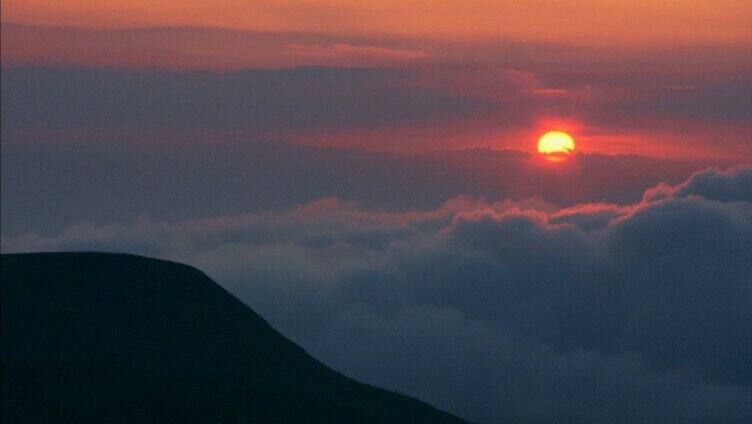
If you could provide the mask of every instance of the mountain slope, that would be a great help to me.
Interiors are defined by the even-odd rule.
[[[204,274],[186,265],[129,255],[93,253],[45,253],[2,256],[2,333],[2,422],[56,421],[205,422],[313,422],[458,423],[463,421],[415,399],[353,381],[325,366],[269,326],[260,316],[221,288]]]

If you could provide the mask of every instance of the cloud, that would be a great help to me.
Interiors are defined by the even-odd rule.
[[[86,134],[129,130],[150,131],[166,129],[187,132],[226,132],[238,131],[258,135],[279,132],[348,130],[412,125],[445,119],[457,119],[489,106],[489,101],[429,91],[403,83],[404,71],[385,69],[356,69],[321,67],[306,67],[279,70],[251,69],[223,73],[144,70],[25,67],[7,67],[2,71],[2,122],[4,131],[70,131]]]
[[[383,67],[428,58],[427,52],[381,37],[339,36],[325,33],[293,31],[274,32],[185,26],[118,29],[87,29],[68,27],[48,27],[2,22],[2,57],[4,65],[76,65],[86,67],[118,67],[148,69],[157,68],[168,69],[231,71],[245,68],[262,68],[271,69],[302,66]]]
[[[534,197],[545,203],[561,206],[597,201],[622,204],[639,201],[645,189],[663,181],[678,183],[702,164],[628,156],[578,155],[571,163],[553,169],[542,165],[526,152],[514,150],[468,149],[456,151],[414,154],[382,153],[357,149],[336,149],[297,145],[242,136],[220,137],[147,131],[123,135],[106,133],[95,137],[76,134],[42,134],[37,137],[3,136],[0,172],[3,198],[1,218],[3,234],[11,235],[34,231],[46,234],[56,233],[71,225],[85,221],[97,224],[131,222],[144,214],[157,221],[175,222],[216,216],[285,209],[321,198],[332,197],[355,202],[367,209],[395,211],[432,210],[459,196],[485,199],[491,202],[507,199],[520,200]]]
[[[694,174],[686,181],[676,186],[662,184],[653,189],[646,191],[644,198],[647,202],[669,197],[677,197],[700,196],[708,199],[726,202],[741,201],[752,202],[752,170],[748,167],[740,166],[723,173],[719,173],[713,169],[708,169]]]
[[[752,418],[752,377],[746,359],[752,356],[752,328],[745,325],[752,313],[752,208],[747,189],[752,166],[723,170],[710,169],[693,174],[685,182],[649,189],[639,202],[621,205],[597,203],[558,208],[540,201],[488,201],[458,198],[430,211],[377,211],[331,197],[280,212],[255,213],[171,223],[142,218],[130,224],[78,224],[55,236],[26,235],[3,238],[3,251],[98,249],[142,253],[184,261],[202,268],[317,357],[351,376],[412,394],[479,422],[666,422],[743,422]]]
[[[546,43],[470,40],[454,41],[392,37],[337,36],[311,32],[272,32],[180,27],[107,30],[38,27],[3,23],[2,121],[3,138],[14,132],[69,131],[83,136],[98,132],[153,131],[224,133],[238,132],[318,145],[363,146],[373,150],[420,151],[441,148],[486,145],[511,148],[529,148],[530,141],[549,129],[572,126],[582,151],[685,157],[752,157],[746,135],[752,130],[751,68],[747,46],[722,45],[667,49],[589,48]]]
[[[342,66],[351,66],[356,63],[361,65],[370,63],[371,66],[382,66],[390,61],[399,61],[423,59],[427,58],[428,54],[422,51],[411,50],[368,45],[354,45],[346,43],[335,43],[326,45],[318,44],[311,45],[291,44],[284,46],[293,52],[296,56],[309,58],[306,62],[314,62],[318,59],[320,61],[325,59],[328,64],[338,63]]]
[[[563,42],[592,46],[656,45],[671,46],[718,43],[745,43],[752,34],[746,24],[751,11],[747,4],[738,0],[721,0],[712,6],[702,3],[667,5],[659,9],[653,3],[638,3],[626,7],[602,1],[596,9],[591,2],[580,0],[558,3],[539,1],[528,2],[524,7],[505,7],[495,2],[482,1],[469,8],[464,4],[447,3],[437,4],[424,0],[406,0],[397,4],[362,1],[323,0],[312,3],[275,0],[259,3],[236,0],[228,0],[216,5],[192,0],[176,5],[165,3],[156,7],[135,1],[115,4],[106,3],[76,4],[48,4],[39,0],[7,0],[5,21],[31,22],[46,26],[113,27],[170,26],[205,26],[217,28],[259,28],[275,31],[302,31],[335,34],[382,34],[444,39],[448,38],[497,40],[501,38]]]

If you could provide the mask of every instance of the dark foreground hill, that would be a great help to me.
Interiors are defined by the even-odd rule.
[[[456,423],[464,422],[421,401],[354,381],[326,367],[268,325],[261,317],[220,287],[200,271],[185,265],[128,255],[86,253],[2,255],[2,333],[2,423],[41,422],[276,422],[419,423]]]

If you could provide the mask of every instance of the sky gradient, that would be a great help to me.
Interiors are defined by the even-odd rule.
[[[105,29],[129,27],[199,26],[279,32],[322,32],[341,35],[382,35],[436,38],[446,37],[472,39],[483,38],[508,38],[517,40],[555,42],[585,45],[658,45],[732,43],[747,42],[752,34],[748,24],[752,14],[749,3],[743,0],[721,0],[711,3],[699,0],[671,1],[641,0],[629,2],[599,0],[503,2],[483,0],[468,5],[454,2],[436,2],[427,0],[381,1],[365,0],[281,1],[253,2],[230,0],[210,3],[194,0],[177,3],[168,1],[114,0],[97,1],[63,0],[52,3],[36,0],[3,0],[4,20],[46,26],[70,26]]]
[[[182,261],[201,268],[316,357],[352,377],[423,399],[478,423],[752,422],[752,376],[746,363],[752,354],[749,320],[752,315],[752,45],[752,3],[746,0],[451,2],[423,1],[74,1],[2,0],[1,150],[2,251],[101,250],[142,254]],[[565,161],[553,162],[536,153],[538,137],[554,129],[572,134],[577,148]]]
[[[79,133],[91,131],[89,120],[98,130],[121,131],[133,126],[172,133],[184,131],[186,119],[215,134],[235,133],[308,144],[408,152],[483,146],[532,150],[539,134],[553,128],[573,132],[581,152],[691,158],[750,158],[752,125],[752,29],[752,8],[747,1],[725,0],[721,4],[704,2],[602,1],[502,3],[477,1],[473,6],[419,1],[397,2],[195,2],[63,1],[43,6],[34,2],[3,1],[2,56],[3,68],[20,68],[5,79],[4,97],[31,90],[46,90],[30,105],[44,120],[20,110],[36,123],[32,126],[3,117],[3,131],[11,137],[53,129]],[[86,124],[82,127],[61,116],[68,128],[46,122],[66,113],[76,113]],[[70,87],[57,102],[44,98],[56,90],[47,83]],[[55,103],[67,104],[92,98],[78,110],[54,110]],[[64,68],[55,75],[33,73],[38,66]],[[94,108],[114,123],[86,115]],[[261,115],[251,120],[245,115],[250,107]],[[151,123],[132,114],[149,114]],[[34,80],[42,75],[55,81]]]

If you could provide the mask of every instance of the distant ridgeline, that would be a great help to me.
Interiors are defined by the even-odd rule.
[[[186,265],[128,255],[92,253],[45,253],[1,256],[2,423],[55,422],[233,422],[296,423],[300,422],[395,423],[460,423],[464,421],[418,400],[357,382],[328,368],[268,325],[262,318],[199,271]]]

